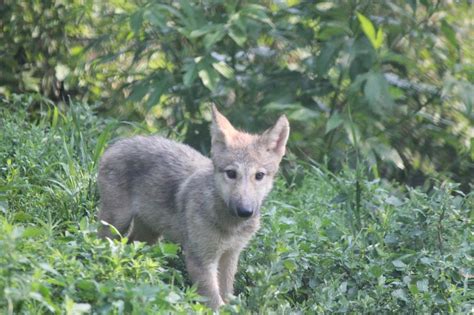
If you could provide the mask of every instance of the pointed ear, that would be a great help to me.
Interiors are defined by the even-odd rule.
[[[229,143],[233,135],[238,131],[234,128],[231,124],[226,117],[221,114],[217,109],[215,105],[212,105],[212,118],[211,131],[212,145],[218,145],[216,144],[226,145]]]
[[[286,149],[286,145],[289,135],[290,128],[288,120],[285,115],[281,115],[273,127],[264,132],[262,136],[264,143],[267,147],[267,150],[271,151],[281,156],[285,155]]]

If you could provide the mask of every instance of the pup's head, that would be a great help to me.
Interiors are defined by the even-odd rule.
[[[235,129],[227,119],[213,105],[211,132],[212,143],[211,148],[211,157],[214,165],[217,188],[220,195],[230,210],[232,215],[243,218],[248,218],[259,215],[259,210],[265,197],[271,191],[274,176],[278,169],[279,164],[285,152],[286,144],[289,134],[289,122],[284,115],[279,118],[274,126],[259,135],[253,135]]]

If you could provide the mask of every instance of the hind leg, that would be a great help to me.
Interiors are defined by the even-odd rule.
[[[131,225],[131,227],[129,232],[128,237],[130,241],[140,241],[145,242],[149,244],[154,244],[160,239],[160,235],[151,229],[139,216],[135,216]]]
[[[104,221],[111,225],[118,230],[121,236],[125,236],[132,222],[132,216],[124,216],[122,215],[115,217],[113,215],[109,215],[109,213],[105,213],[101,210],[99,214],[100,225],[99,230],[99,237],[104,238],[118,239],[120,237],[116,233],[112,231],[111,227],[100,222]]]
[[[109,237],[107,238],[116,239],[120,237],[116,233],[112,231],[110,226],[101,223],[103,220],[117,229],[121,236],[125,236],[132,222],[132,216],[130,212],[125,209],[117,209],[108,212],[101,210],[99,214],[100,225],[99,230],[99,237],[104,238]]]

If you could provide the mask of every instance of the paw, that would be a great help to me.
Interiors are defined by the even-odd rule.
[[[220,298],[214,298],[209,300],[207,304],[208,306],[214,310],[218,310],[221,306],[225,305],[224,301],[219,297]]]

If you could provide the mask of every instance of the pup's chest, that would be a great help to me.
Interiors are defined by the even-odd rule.
[[[219,238],[217,241],[221,249],[225,251],[227,250],[240,248],[245,247],[248,242],[249,242],[255,233],[258,229],[259,225],[258,224],[250,225],[240,226],[230,230],[219,231]]]

